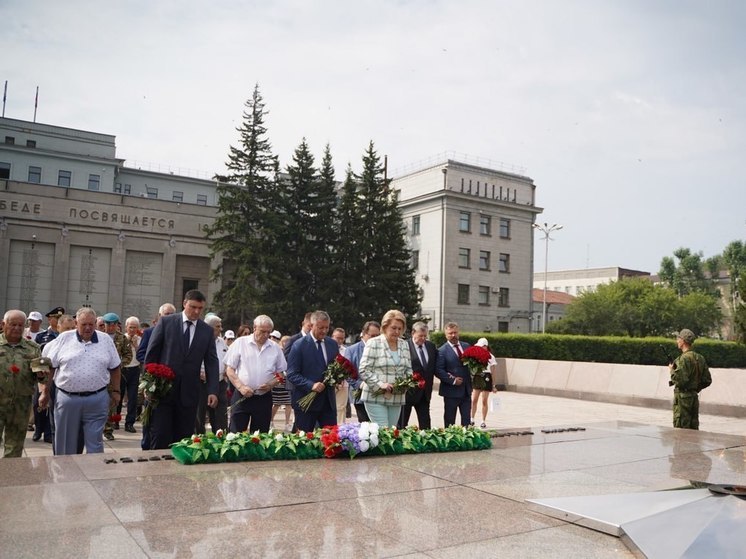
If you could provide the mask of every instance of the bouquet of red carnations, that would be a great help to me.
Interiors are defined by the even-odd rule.
[[[358,374],[355,366],[346,358],[338,353],[335,360],[330,363],[325,371],[321,382],[328,387],[334,387],[349,379],[356,380]],[[298,405],[303,411],[308,411],[313,402],[319,394],[313,390],[297,401]]]
[[[141,417],[142,424],[145,426],[149,424],[152,410],[156,408],[160,400],[167,395],[171,388],[176,377],[172,369],[168,366],[154,363],[149,363],[144,366],[144,371],[139,384],[138,389],[142,391],[148,403],[143,409]]]
[[[425,389],[426,382],[419,372],[414,372],[410,375],[406,375],[402,377],[396,377],[392,385],[392,394],[402,394],[413,388]],[[373,395],[377,396],[385,393],[385,391],[379,388],[373,392]]]
[[[488,364],[491,358],[491,354],[489,350],[484,347],[476,345],[472,345],[465,350],[461,359],[463,364],[469,368],[473,387],[478,390],[482,390],[486,388],[487,384],[484,371]]]

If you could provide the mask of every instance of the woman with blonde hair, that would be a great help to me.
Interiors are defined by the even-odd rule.
[[[396,380],[412,374],[411,359],[407,342],[401,337],[406,328],[406,319],[398,309],[386,312],[381,322],[381,335],[370,339],[365,346],[360,363],[359,374],[363,382],[361,400],[364,404],[371,421],[382,427],[396,426],[405,397],[404,393],[394,394],[394,384]]]

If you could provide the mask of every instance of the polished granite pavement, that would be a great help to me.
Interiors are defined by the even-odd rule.
[[[117,440],[107,443],[107,454],[52,458],[42,443],[27,442],[28,458],[0,459],[0,557],[349,557],[598,557],[634,557],[620,539],[532,511],[525,499],[628,493],[683,487],[694,481],[746,485],[746,419],[702,417],[702,432],[675,430],[667,426],[671,412],[502,392],[500,407],[488,417],[488,426],[504,432],[532,431],[534,435],[513,435],[493,439],[494,447],[486,451],[347,459],[184,466],[168,460],[137,462],[137,458],[161,457],[162,451],[137,452],[137,436],[117,431]],[[545,433],[541,430],[582,427],[583,431]],[[133,463],[119,463],[123,456],[133,457]],[[116,458],[118,463],[106,464],[103,458]]]

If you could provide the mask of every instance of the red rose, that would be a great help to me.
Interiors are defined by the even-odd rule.
[[[12,364],[10,367],[10,371],[14,374],[16,374],[20,372],[20,368],[15,364]]]
[[[423,380],[419,380],[418,383],[418,388],[420,389],[424,389],[426,385],[426,382]]]
[[[257,444],[260,442],[260,438],[256,436],[254,436],[251,438],[251,442]]]
[[[393,434],[396,439],[397,437],[398,439],[400,431],[396,428],[393,430]]]
[[[423,379],[423,378],[419,372],[413,372],[413,378],[415,381],[419,381]]]
[[[194,443],[199,443],[201,442],[201,438],[198,436],[193,436],[193,439],[192,439]]]
[[[306,438],[310,440],[314,438],[314,433],[310,432],[307,432],[306,434]]]
[[[328,458],[333,458],[336,454],[334,449],[330,447],[324,451],[325,456]]]

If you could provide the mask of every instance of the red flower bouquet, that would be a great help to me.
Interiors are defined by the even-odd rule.
[[[419,372],[413,372],[412,374],[401,377],[396,377],[392,385],[392,394],[402,394],[411,389],[424,389],[426,384],[424,379]],[[384,394],[384,390],[378,389],[372,393],[377,396]]]
[[[339,353],[331,364],[330,363],[325,371],[321,382],[328,387],[334,387],[349,379],[356,380],[358,374],[355,366],[346,358]],[[318,395],[316,391],[312,391],[298,401],[299,407],[304,411],[308,411],[313,402]]]
[[[484,371],[488,364],[491,358],[491,354],[488,349],[477,345],[472,345],[465,350],[461,359],[463,364],[469,368],[473,387],[478,390],[484,390],[487,386],[486,380],[484,375]]]
[[[145,365],[144,372],[141,378],[138,389],[143,392],[149,404],[143,408],[141,419],[144,426],[149,424],[152,410],[156,408],[160,400],[167,395],[171,388],[176,377],[172,369],[168,366],[154,363],[149,363]]]

